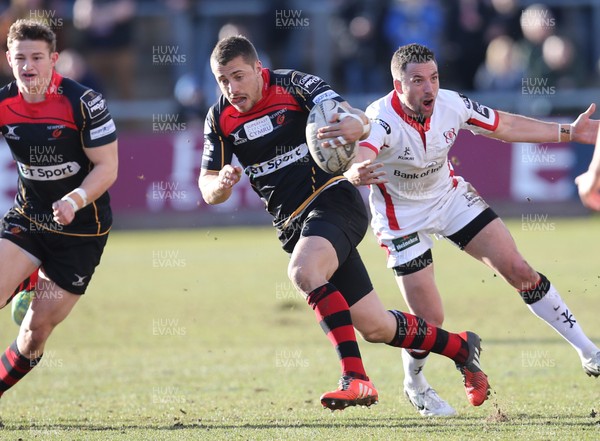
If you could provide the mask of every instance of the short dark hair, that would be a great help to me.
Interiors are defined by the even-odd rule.
[[[10,49],[11,44],[15,41],[33,40],[36,41],[41,40],[47,42],[51,53],[56,52],[56,34],[46,25],[38,21],[27,19],[19,19],[10,26],[7,38],[7,48]]]
[[[211,64],[215,63],[221,66],[225,65],[238,56],[242,56],[244,60],[247,64],[252,64],[258,60],[258,56],[254,45],[245,37],[241,35],[231,36],[219,41],[213,50],[211,56]]]
[[[436,62],[434,53],[430,49],[423,45],[415,43],[413,43],[399,47],[392,56],[391,65],[391,70],[393,78],[399,80],[402,73],[406,71],[407,64],[412,63],[426,63],[432,61]]]

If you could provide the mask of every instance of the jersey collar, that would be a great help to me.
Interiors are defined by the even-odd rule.
[[[53,71],[50,83],[46,92],[46,97],[48,97],[52,95],[56,95],[60,93],[59,90],[60,83],[62,82],[63,77],[54,70]]]
[[[262,94],[261,98],[256,102],[252,109],[246,113],[251,114],[261,109],[265,102],[268,95],[270,84],[270,72],[268,68],[262,68],[261,74],[263,79]]]
[[[268,68],[262,68],[263,87],[262,90],[263,94],[263,98],[264,97],[268,90],[270,85],[270,72]]]
[[[51,78],[48,86],[45,92],[44,99],[43,101],[30,102],[29,104],[35,104],[44,101],[49,98],[54,98],[62,93],[60,89],[60,85],[62,81],[63,77],[54,70],[53,70]],[[18,94],[22,97],[22,93],[17,87]],[[16,80],[15,83],[16,85]]]
[[[403,109],[398,95],[395,90],[392,93],[392,98],[391,102],[393,108],[400,117],[408,124],[416,130],[420,132],[427,132],[430,128],[430,118],[426,118],[422,124],[412,117],[407,114]]]
[[[392,107],[401,118],[406,123],[418,132],[422,140],[425,151],[427,147],[426,137],[426,133],[430,128],[430,118],[426,119],[423,124],[422,124],[407,114],[403,109],[398,95],[395,90],[392,93],[392,100],[391,98]]]

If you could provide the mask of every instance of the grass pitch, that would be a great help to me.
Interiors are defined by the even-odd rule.
[[[450,419],[426,419],[419,416],[402,396],[402,368],[398,349],[360,342],[367,370],[380,392],[380,403],[370,408],[352,408],[332,414],[321,408],[318,397],[338,384],[339,368],[336,356],[309,309],[286,278],[287,259],[270,228],[157,232],[114,232],[89,291],[49,341],[41,365],[2,398],[0,440],[206,440],[227,439],[262,440],[385,440],[390,439],[499,440],[600,439],[600,380],[586,377],[574,350],[543,322],[530,314],[514,290],[484,267],[442,240],[434,248],[437,277],[446,308],[446,328],[453,331],[474,330],[483,337],[482,366],[489,375],[494,394],[479,409],[468,406],[459,374],[449,360],[432,355],[426,369],[427,379],[460,414]],[[588,335],[600,344],[599,297],[600,265],[597,255],[600,230],[599,218],[572,220],[541,218],[507,222],[526,260],[552,280]],[[360,249],[380,296],[389,308],[406,309],[390,271],[384,268],[384,255],[369,232]],[[3,309],[2,348],[12,341],[18,330]]]

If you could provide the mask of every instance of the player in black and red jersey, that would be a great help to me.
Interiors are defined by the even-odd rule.
[[[474,333],[453,334],[431,326],[415,316],[395,310],[386,312],[375,292],[356,248],[366,232],[368,221],[365,207],[358,190],[342,176],[332,176],[320,170],[308,152],[305,135],[307,116],[312,106],[325,99],[335,99],[356,116],[336,122],[328,129],[327,145],[339,145],[339,136],[350,142],[366,137],[371,127],[363,112],[352,108],[320,78],[292,70],[263,70],[252,43],[244,37],[238,36],[221,40],[211,54],[211,68],[223,94],[218,103],[211,108],[206,119],[204,151],[199,186],[205,201],[211,205],[227,201],[244,171],[249,176],[252,187],[263,200],[276,228],[284,250],[291,255],[288,271],[289,277],[314,310],[321,326],[336,349],[342,365],[342,376],[338,389],[321,396],[322,405],[333,410],[355,405],[371,405],[377,401],[378,393],[365,372],[353,326],[369,341],[386,343],[392,346],[432,350],[453,359],[463,375],[468,399],[474,405],[481,405],[488,395],[489,387],[486,376],[479,368],[479,338]],[[243,167],[230,164],[234,154]]]
[[[58,57],[55,34],[47,26],[31,20],[19,20],[10,27],[7,42],[7,59],[16,80],[0,89],[0,129],[12,152],[18,171],[18,189],[14,206],[3,216],[0,237],[0,304],[5,306],[16,286],[37,270],[39,278],[35,288],[36,294],[21,325],[17,338],[0,357],[0,396],[33,368],[40,360],[47,340],[55,327],[65,319],[87,287],[102,254],[112,222],[112,217],[107,190],[116,179],[118,166],[116,129],[103,97],[94,91],[56,73],[54,67]]]

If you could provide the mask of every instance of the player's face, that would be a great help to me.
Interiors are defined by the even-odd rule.
[[[11,68],[19,89],[23,93],[41,95],[45,94],[52,78],[52,73],[58,57],[58,52],[51,53],[49,47],[48,43],[42,40],[23,40],[21,41],[13,41],[6,54],[8,62]]]
[[[248,64],[242,56],[238,56],[225,65],[213,65],[212,70],[222,93],[235,108],[240,112],[249,112],[262,97],[262,90],[263,82],[261,70],[262,66],[260,61],[257,61],[253,64]]]
[[[394,84],[395,89],[398,94],[404,110],[409,116],[429,118],[433,113],[435,102],[439,89],[439,76],[436,61],[430,61],[425,63],[410,63],[406,65],[406,70],[403,72],[401,81],[395,80]]]

